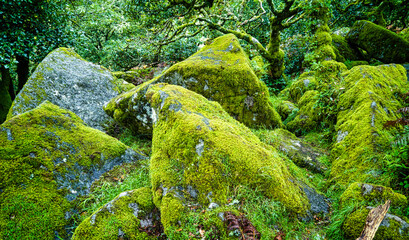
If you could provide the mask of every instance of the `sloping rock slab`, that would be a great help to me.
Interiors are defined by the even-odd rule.
[[[367,51],[370,56],[379,60],[385,63],[402,63],[409,62],[409,42],[397,34],[371,22],[362,20],[355,23],[349,32],[346,38],[349,43],[354,46],[359,47]]]
[[[101,107],[120,92],[121,92],[122,82],[115,79],[110,72],[105,68],[86,61],[72,50],[65,48],[58,48],[47,55],[47,57],[40,63],[36,69],[15,99],[7,117],[8,119],[19,114],[23,113],[36,107],[44,101],[47,100],[63,108],[71,111],[78,115],[85,123],[94,128],[102,130],[102,124],[110,119]]]
[[[121,164],[137,161],[146,157],[134,151],[120,142],[98,130],[85,126],[83,121],[72,112],[62,109],[48,101],[34,109],[13,117],[0,126],[0,239],[36,239],[40,234],[43,239],[53,239],[58,237],[67,238],[70,234],[69,221],[72,216],[77,214],[76,203],[77,198],[88,194],[92,183],[104,173]]]
[[[107,113],[120,123],[131,129],[136,133],[148,134],[152,132],[152,121],[151,110],[144,94],[149,85],[160,83],[162,82],[180,86],[196,92],[211,100],[219,102],[225,111],[226,111],[237,120],[250,127],[259,127],[263,126],[268,128],[277,127],[282,127],[280,116],[277,114],[269,100],[269,93],[265,84],[259,80],[251,67],[250,62],[240,45],[238,40],[232,33],[218,38],[211,44],[205,47],[184,61],[174,65],[167,70],[160,76],[126,93],[115,98],[104,108]],[[138,120],[143,123],[134,123]]]
[[[151,165],[151,178],[155,205],[160,208],[162,221],[166,231],[168,227],[177,223],[184,210],[184,201],[191,201],[202,206],[214,205],[221,206],[227,203],[229,188],[239,185],[247,185],[262,192],[268,197],[280,201],[290,210],[299,216],[307,216],[310,212],[310,203],[306,194],[301,187],[290,173],[284,161],[275,150],[271,151],[271,147],[264,144],[245,126],[234,119],[216,102],[210,101],[198,94],[178,86],[163,84],[157,84],[150,87],[146,94],[151,104],[156,117],[154,123]]]
[[[152,193],[150,188],[141,188],[135,190],[127,191],[120,194],[110,202],[106,204],[95,212],[89,217],[84,220],[76,229],[72,239],[74,240],[91,239],[128,239],[132,240],[145,239],[157,239],[156,236],[152,236],[154,232],[153,230],[160,230],[160,217],[159,212],[153,203],[152,198]]]
[[[383,129],[383,124],[387,121],[394,120],[400,117],[395,113],[402,106],[397,98],[395,97],[396,93],[400,93],[407,92],[408,86],[406,71],[401,65],[393,65],[383,65],[375,67],[369,66],[358,66],[353,68],[344,75],[345,92],[340,97],[338,106],[337,125],[336,123],[337,139],[333,146],[332,153],[334,161],[331,170],[330,178],[344,185],[354,182],[365,182],[371,179],[376,182],[383,181],[380,177],[382,172],[380,168],[381,164],[376,161],[381,161],[377,154],[382,154],[382,148],[390,145],[388,137]]]

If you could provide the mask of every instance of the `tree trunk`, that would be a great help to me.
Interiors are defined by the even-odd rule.
[[[0,67],[1,71],[0,92],[0,124],[4,122],[7,116],[7,115],[12,103],[12,100],[9,93],[9,87],[11,80],[10,73],[8,69],[7,69],[3,66]]]
[[[23,87],[26,82],[27,82],[29,74],[29,59],[26,57],[17,55],[16,58],[16,60],[18,61],[17,68],[18,82],[18,86],[17,95]]]
[[[284,53],[280,48],[281,39],[280,36],[280,30],[278,26],[274,21],[272,21],[270,29],[270,37],[269,42],[266,49],[270,57],[271,58],[267,59],[269,62],[268,70],[273,78],[276,79],[280,78],[283,74],[285,69],[284,64]]]

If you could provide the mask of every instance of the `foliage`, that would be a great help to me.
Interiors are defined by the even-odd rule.
[[[6,0],[0,0],[0,13],[1,17],[0,22],[2,27],[0,31],[0,64],[9,69],[15,62],[15,56],[21,56],[39,62],[46,54],[58,46],[69,43],[70,39],[68,34],[65,31],[65,17],[63,14],[64,6],[64,2],[59,0],[48,1],[44,0],[16,0],[12,1]]]

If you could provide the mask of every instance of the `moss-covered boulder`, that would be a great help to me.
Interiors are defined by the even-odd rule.
[[[127,191],[120,194],[115,198],[92,214],[91,216],[82,221],[80,225],[76,229],[72,239],[74,240],[91,239],[99,240],[110,239],[119,239],[140,240],[157,239],[153,230],[160,230],[160,217],[159,212],[153,203],[152,196],[152,192],[150,188],[141,188],[135,190]]]
[[[337,109],[336,111],[339,96],[343,91],[341,74],[347,70],[346,65],[332,60],[330,61],[323,61],[318,64],[316,70],[302,74],[295,84],[290,87],[290,97],[295,98],[300,97],[297,103],[299,110],[294,117],[286,119],[287,124],[286,125],[290,131],[298,135],[314,130],[319,130],[323,128],[330,128],[335,124]],[[303,82],[307,81],[314,83],[310,88],[309,86],[303,91],[301,87]],[[298,88],[295,86],[301,86]]]
[[[356,49],[352,48],[344,37],[336,34],[331,34],[332,40],[332,45],[334,49],[336,56],[336,60],[339,62],[345,62],[346,60],[355,61],[364,59],[364,57],[361,52]]]
[[[279,103],[276,109],[277,109],[277,111],[283,121],[287,119],[289,115],[291,115],[294,111],[298,111],[298,109],[295,104],[289,101],[283,101]]]
[[[348,42],[352,45],[363,49],[367,51],[370,56],[379,60],[385,63],[402,63],[409,62],[409,42],[404,39],[400,36],[389,30],[381,26],[375,24],[371,22],[362,20],[355,23],[348,34],[346,38]]]
[[[358,66],[345,73],[344,78],[345,93],[340,96],[338,107],[339,110],[335,129],[337,133],[336,140],[333,146],[332,153],[334,159],[330,175],[331,179],[336,181],[345,185],[356,181],[363,182],[370,180],[382,181],[381,174],[381,158],[376,154],[382,154],[382,148],[389,145],[388,135],[383,129],[383,125],[386,121],[397,119],[396,111],[402,106],[394,94],[398,92],[407,92],[408,86],[406,71],[401,65],[382,65],[377,67],[369,66]]]
[[[264,142],[274,147],[274,148],[288,156],[297,166],[301,167],[306,168],[314,172],[322,173],[327,170],[326,166],[319,161],[319,158],[324,155],[323,151],[314,147],[300,139],[290,132],[284,129],[276,129],[274,130],[260,130],[256,132],[256,135]]]
[[[395,215],[390,214],[386,214],[377,231],[375,235],[374,240],[386,240],[384,239],[393,240],[404,240],[409,239],[409,223],[403,219]],[[346,239],[357,239],[360,235],[362,231],[365,226],[366,219],[370,210],[374,207],[365,207],[357,210],[350,214],[343,223],[342,228],[345,234]]]
[[[151,175],[152,187],[155,205],[160,208],[162,220],[165,230],[179,221],[184,211],[186,202],[191,201],[202,206],[215,205],[222,206],[226,204],[229,197],[229,189],[238,185],[247,185],[264,193],[268,197],[281,201],[288,209],[299,216],[307,216],[311,209],[308,195],[289,172],[284,161],[275,150],[271,152],[247,127],[235,120],[216,102],[210,101],[198,94],[178,86],[163,84],[157,84],[150,87],[146,94],[154,110],[155,117],[153,135],[153,145],[151,163]]]
[[[296,103],[298,103],[298,102],[305,92],[309,91],[310,90],[315,90],[317,87],[317,81],[314,70],[310,72],[306,72],[300,75],[300,76],[296,81],[291,84],[288,91],[290,99]]]
[[[394,192],[391,188],[379,185],[364,183],[355,182],[348,187],[340,197],[340,202],[344,205],[354,202],[360,203],[363,202],[370,203],[374,205],[383,204],[387,200],[391,200],[391,206],[393,207],[404,206],[408,204],[407,199],[404,195]]]
[[[398,34],[407,41],[409,41],[409,28],[407,28],[405,29]]]
[[[265,84],[258,79],[251,66],[250,61],[241,47],[237,38],[232,33],[218,38],[211,44],[206,46],[186,60],[172,66],[161,75],[147,83],[141,85],[134,89],[115,98],[104,108],[106,112],[116,120],[131,129],[137,133],[148,133],[152,131],[152,122],[151,109],[145,95],[146,90],[150,85],[162,82],[182,86],[188,89],[196,92],[211,100],[219,102],[225,111],[226,111],[237,120],[250,127],[265,127],[270,128],[283,126],[280,118],[269,100],[269,93]]]
[[[299,110],[297,114],[293,120],[292,120],[286,125],[289,130],[299,135],[315,129],[321,119],[318,110],[315,106],[319,95],[319,92],[315,90],[310,90],[303,94],[298,102]]]
[[[71,111],[65,110],[49,102],[45,102],[36,108],[11,118],[0,126],[0,239],[38,239],[39,235],[43,239],[67,238],[70,234],[71,225],[70,220],[78,213],[76,201],[78,197],[87,195],[92,183],[104,173],[123,163],[133,162],[145,157],[131,149],[115,139],[95,129],[85,126],[83,121]]]
[[[348,69],[350,69],[356,66],[364,65],[368,65],[370,64],[366,61],[346,61],[345,64]]]
[[[51,102],[56,105],[74,112],[87,124],[92,127],[102,130],[102,124],[110,119],[108,115],[103,111],[102,106],[122,91],[122,82],[113,77],[109,70],[101,66],[88,62],[83,59],[71,49],[63,48],[58,48],[47,55],[45,59],[40,63],[36,69],[15,99],[7,117],[8,119],[19,114],[23,113],[36,107],[46,100]]]

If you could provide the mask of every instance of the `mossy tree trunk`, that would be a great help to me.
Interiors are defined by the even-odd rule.
[[[17,93],[22,89],[24,85],[27,81],[29,76],[29,58],[25,56],[19,55],[17,55],[16,58],[17,62],[18,60],[17,68],[18,82],[18,86]]]
[[[319,63],[323,61],[330,60],[335,60],[336,56],[335,52],[332,46],[332,41],[331,32],[328,23],[330,16],[329,8],[323,4],[320,0],[315,0],[314,2],[316,5],[315,11],[309,16],[317,22],[313,39],[313,44],[311,48],[309,53],[306,54],[304,63],[304,67],[310,67],[314,64]]]

